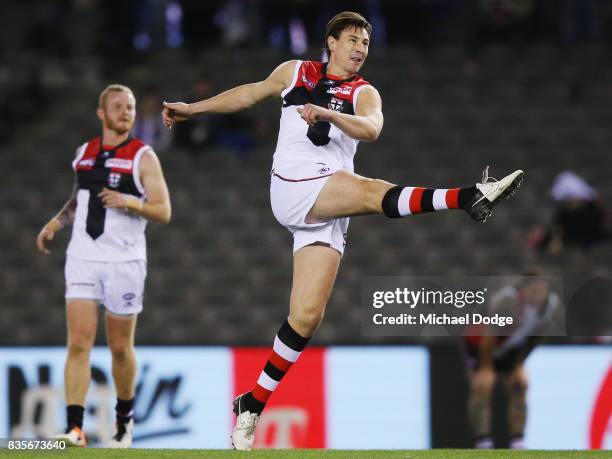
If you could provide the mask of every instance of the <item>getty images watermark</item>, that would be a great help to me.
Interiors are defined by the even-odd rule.
[[[591,336],[604,335],[612,330],[612,319],[609,315],[610,308],[599,307],[603,296],[607,292],[612,292],[612,281],[607,279],[591,280],[553,276],[493,276],[439,277],[366,277],[362,282],[361,318],[363,334],[369,336],[451,336],[484,335],[508,336],[516,334],[534,336],[565,336],[570,335]]]

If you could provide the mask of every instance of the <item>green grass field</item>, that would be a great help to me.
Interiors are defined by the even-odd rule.
[[[252,459],[319,459],[450,459],[573,459],[590,458],[597,459],[612,458],[612,451],[550,451],[482,450],[444,449],[424,451],[400,450],[288,450],[257,450],[249,452],[243,452],[224,450],[181,450],[159,449],[137,449],[119,450],[90,448],[88,449],[74,449],[53,452],[45,451],[11,451],[4,449],[0,449],[0,457],[36,458],[45,457],[108,458],[180,459],[184,458],[237,459],[247,458]]]

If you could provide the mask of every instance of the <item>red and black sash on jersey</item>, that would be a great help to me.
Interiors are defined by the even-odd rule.
[[[130,136],[124,142],[111,148],[103,148],[100,136],[89,142],[83,155],[76,164],[77,181],[79,189],[89,190],[88,210],[86,220],[86,231],[94,240],[103,234],[106,215],[106,210],[101,199],[98,195],[104,187],[123,193],[141,197],[142,195],[137,187],[132,174],[134,158],[139,149],[146,144],[141,141]],[[112,159],[116,159],[118,164],[111,165],[107,162]]]
[[[358,75],[342,80],[326,75],[327,63],[307,61],[301,64],[294,87],[284,97],[283,107],[304,105],[309,103],[350,115],[354,115],[353,97],[354,91],[360,86],[369,84]],[[315,146],[324,146],[330,142],[329,133],[331,126],[329,122],[320,121],[308,129],[307,136]]]

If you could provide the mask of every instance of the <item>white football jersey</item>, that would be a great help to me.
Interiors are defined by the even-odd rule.
[[[281,111],[280,126],[277,145],[274,157],[274,168],[298,162],[322,163],[331,166],[353,169],[353,158],[356,152],[358,141],[352,138],[330,123],[321,121],[310,127],[300,116],[296,108],[309,103],[348,114],[355,114],[358,96],[361,90],[370,84],[357,75],[349,79],[343,80],[326,73],[327,64],[319,62],[297,60],[291,85],[282,92],[283,104]]]
[[[145,191],[139,179],[139,165],[142,155],[151,148],[141,141],[130,136],[124,143],[113,147],[105,147],[101,145],[101,139],[97,138],[82,145],[77,152],[77,156],[73,163],[73,168],[76,172],[78,185],[76,213],[70,242],[67,249],[67,254],[77,259],[105,262],[119,262],[135,260],[146,260],[146,243],[145,232],[147,219],[120,209],[105,209],[98,194],[104,187],[145,200]]]

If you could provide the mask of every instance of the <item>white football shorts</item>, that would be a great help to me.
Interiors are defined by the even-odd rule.
[[[110,313],[117,315],[131,315],[140,313],[143,308],[144,289],[146,274],[146,260],[136,260],[124,262],[98,262],[78,259],[67,255],[65,267],[66,291],[65,296],[66,300],[75,299],[89,299],[98,301],[103,304]]]
[[[343,254],[346,243],[346,238],[350,218],[346,217],[311,223],[305,221],[306,216],[313,206],[321,190],[331,175],[338,171],[342,167],[335,167],[322,162],[309,164],[305,163],[275,166],[271,174],[271,181],[270,194],[272,211],[276,219],[292,233],[294,238],[293,253],[304,247],[317,242],[328,244],[333,248]]]

